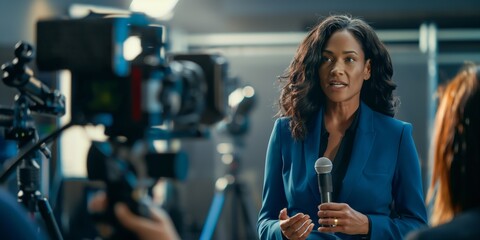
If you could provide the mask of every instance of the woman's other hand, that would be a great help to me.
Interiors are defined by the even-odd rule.
[[[294,240],[302,240],[306,239],[311,232],[314,226],[309,216],[302,213],[298,213],[292,217],[288,216],[286,207],[280,211],[279,218],[280,222],[280,226],[282,233],[287,239]]]

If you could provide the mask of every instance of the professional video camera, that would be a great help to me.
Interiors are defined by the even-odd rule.
[[[72,74],[72,119],[76,124],[99,123],[106,125],[106,134],[110,136],[123,136],[133,140],[143,137],[145,126],[158,126],[168,122],[174,125],[174,133],[192,135],[195,131],[219,121],[224,117],[227,104],[228,91],[227,62],[225,58],[219,55],[203,54],[174,54],[162,56],[163,47],[164,27],[152,23],[143,14],[134,14],[127,16],[94,16],[81,19],[40,20],[37,25],[37,65],[40,70],[52,70],[69,69]],[[134,59],[127,59],[126,54],[136,50],[138,54]]]
[[[208,127],[222,120],[226,115],[229,91],[233,89],[234,79],[227,76],[228,64],[224,56],[213,54],[172,54],[164,53],[164,27],[155,23],[142,14],[133,13],[129,15],[91,15],[82,19],[54,19],[42,20],[37,23],[37,66],[39,70],[46,71],[69,69],[72,77],[71,120],[75,125],[101,124],[105,126],[105,133],[109,138],[109,142],[93,142],[88,154],[87,167],[89,179],[105,181],[109,201],[108,218],[118,230],[112,234],[112,239],[133,239],[134,237],[120,227],[113,216],[113,206],[117,201],[126,202],[136,214],[147,215],[138,193],[156,179],[162,177],[185,178],[185,154],[174,152],[158,152],[153,149],[152,140],[205,136]],[[135,56],[128,56],[132,51],[137,52]],[[138,142],[143,146],[139,151]]]

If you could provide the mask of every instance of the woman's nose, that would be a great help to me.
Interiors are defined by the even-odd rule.
[[[342,63],[337,61],[338,62],[333,63],[333,65],[330,72],[332,75],[336,75],[340,74],[340,75],[344,73],[344,67]]]

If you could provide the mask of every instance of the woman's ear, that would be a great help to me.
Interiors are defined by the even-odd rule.
[[[364,71],[364,80],[369,80],[371,76],[371,60],[369,59],[367,59],[365,64]]]

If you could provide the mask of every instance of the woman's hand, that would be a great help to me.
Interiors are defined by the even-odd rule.
[[[288,216],[286,208],[285,208],[280,211],[279,218],[280,222],[280,226],[282,233],[287,239],[294,240],[302,240],[306,239],[311,232],[314,226],[309,216],[302,213],[298,213],[292,217]]]
[[[369,221],[367,216],[351,208],[348,204],[342,203],[324,203],[318,206],[319,210],[317,214],[318,214],[320,227],[319,226],[318,231],[323,232],[341,232],[347,234],[368,234],[369,228]]]

